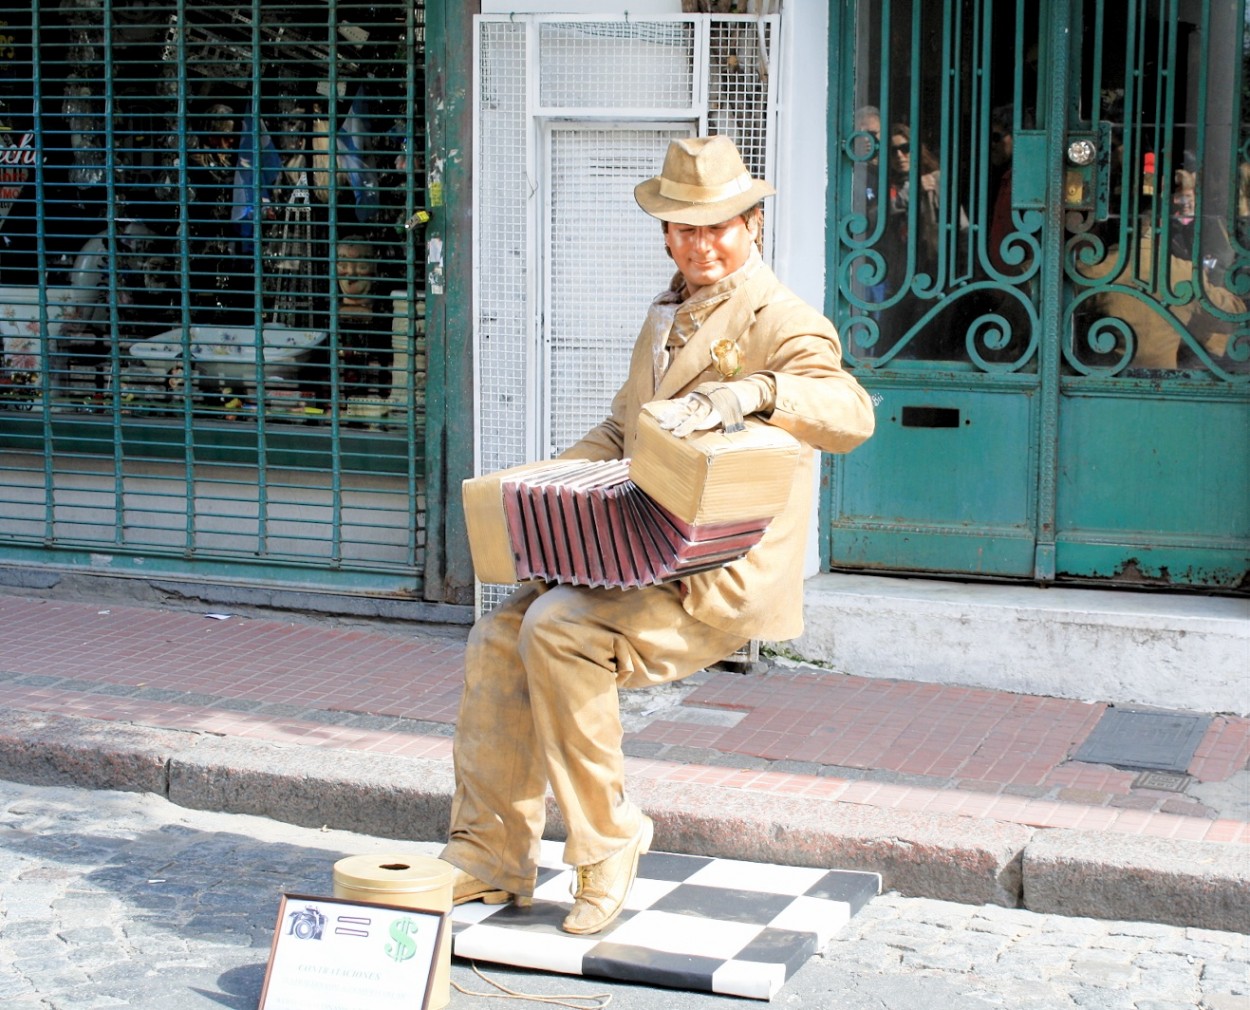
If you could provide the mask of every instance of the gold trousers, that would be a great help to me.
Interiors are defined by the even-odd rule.
[[[627,590],[528,584],[480,620],[469,634],[465,660],[465,680],[453,746],[456,781],[449,836],[442,858],[495,887],[517,894],[532,894],[545,818],[545,795],[549,784],[567,827],[564,862],[575,866],[596,863],[624,847],[640,827],[640,811],[626,798],[618,689],[651,686],[681,679],[739,650],[748,640],[703,624],[685,613],[677,583]]]

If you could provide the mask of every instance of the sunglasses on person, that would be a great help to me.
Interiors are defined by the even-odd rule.
[[[904,143],[892,146],[891,151],[907,155],[910,151],[910,143]]]

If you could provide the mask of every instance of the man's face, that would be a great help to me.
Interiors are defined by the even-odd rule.
[[[865,136],[856,137],[857,151],[861,156],[871,153],[872,157],[867,160],[867,164],[874,165],[878,162],[880,135],[880,118],[875,115],[865,114],[858,117],[855,123],[855,132],[870,134],[876,142],[876,145]]]
[[[375,266],[370,258],[372,254],[370,248],[349,244],[338,246],[336,268],[340,290],[345,295],[359,297],[370,293],[374,284]]]
[[[688,288],[695,289],[712,284],[737,270],[747,262],[755,242],[758,226],[758,215],[752,216],[750,224],[740,215],[715,225],[703,226],[669,223],[665,226],[665,243]]]

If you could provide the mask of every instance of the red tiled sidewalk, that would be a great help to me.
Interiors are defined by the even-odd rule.
[[[441,722],[454,722],[459,697],[463,644],[457,640],[304,622],[231,617],[221,620],[195,613],[124,606],[0,597],[0,672],[34,674],[130,687],[153,688],[262,703],[279,703],[299,708],[362,712]]]
[[[743,714],[734,726],[709,726],[676,718],[652,723],[630,738],[657,752],[654,758],[630,758],[629,774],[657,780],[727,786],[751,792],[807,796],[913,812],[950,813],[1043,826],[1072,827],[1198,840],[1250,843],[1250,824],[1221,817],[1180,793],[1135,787],[1136,772],[1068,761],[1097,722],[1105,705],[960,687],[849,677],[826,672],[782,668],[761,675],[713,674],[687,698],[678,716],[707,708]],[[253,617],[216,618],[187,611],[0,596],[0,706],[330,748],[447,759],[460,688],[463,640],[410,633],[401,629]],[[1250,720],[1215,718],[1188,771],[1198,781],[1223,782],[1250,764]],[[759,768],[734,767],[734,758],[758,759]],[[690,759],[691,747],[707,754]]]
[[[732,728],[701,727],[700,747],[769,759],[878,770],[949,780],[961,787],[983,790],[992,785],[1023,796],[1039,796],[1060,789],[1127,795],[1138,773],[1068,760],[1094,728],[1107,705],[946,685],[850,677],[830,673],[795,671],[771,675],[763,687],[758,678],[717,677],[687,697],[685,704],[742,711],[746,716]],[[1250,764],[1250,720],[1217,716],[1187,770],[1200,781],[1224,781]],[[690,737],[687,724],[674,722],[650,724],[639,737],[675,745]]]

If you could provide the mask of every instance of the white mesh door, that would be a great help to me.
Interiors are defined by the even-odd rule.
[[[477,405],[476,472],[487,472],[558,453],[603,419],[627,369],[630,350],[649,302],[669,282],[674,268],[664,252],[659,224],[636,207],[632,187],[658,172],[670,139],[709,133],[727,134],[736,141],[752,174],[767,178],[772,175],[778,16],[690,15],[648,19],[519,14],[478,17],[474,183],[474,352]],[[502,592],[486,586],[481,603],[488,607]],[[773,237],[766,217],[765,256],[769,256]]]
[[[608,404],[625,376],[634,339],[646,308],[672,277],[673,265],[664,252],[660,225],[637,207],[633,197],[634,185],[656,172],[671,139],[693,135],[693,127],[607,129],[578,125],[549,130],[548,189],[547,193],[549,240],[544,345],[547,352],[549,452],[560,453],[605,416]]]

